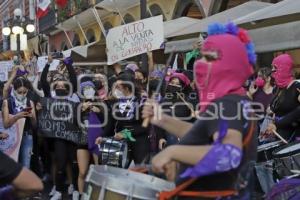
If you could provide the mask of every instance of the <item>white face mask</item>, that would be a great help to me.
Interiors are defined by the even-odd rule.
[[[125,97],[125,96],[121,90],[117,89],[115,89],[113,94],[116,98],[120,99]]]
[[[18,101],[24,101],[26,99],[26,95],[21,95],[17,93],[15,93],[15,96]]]
[[[85,98],[90,99],[94,98],[95,94],[95,90],[92,88],[87,88],[89,89],[84,89],[83,94]]]

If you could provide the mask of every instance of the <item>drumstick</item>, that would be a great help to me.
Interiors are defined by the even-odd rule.
[[[171,54],[170,54],[165,67],[162,79],[160,80],[155,92],[154,94],[153,92],[151,99],[154,99],[156,94],[159,94],[164,81],[168,71],[169,66],[171,62],[172,58],[173,57],[175,48],[173,46],[173,50]],[[147,128],[149,124],[150,120],[150,118],[145,118],[142,124],[142,127]]]
[[[179,97],[183,102],[183,103],[187,105],[187,106],[190,110],[192,114],[193,117],[195,117],[195,112],[189,103],[185,101],[185,99],[179,94],[181,93],[176,92]]]
[[[282,137],[279,133],[274,130],[271,131],[276,135],[274,136],[276,136],[282,141],[286,144],[288,144],[288,142],[283,138]]]

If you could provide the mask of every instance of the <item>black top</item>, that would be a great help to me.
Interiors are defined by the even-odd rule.
[[[132,132],[132,136],[136,139],[138,139],[143,136],[148,138],[148,133],[147,129],[142,127],[142,119],[141,115],[142,109],[139,98],[134,97],[127,106],[125,111],[122,114],[120,107],[120,103],[122,102],[118,100],[114,100],[106,101],[107,106],[108,104],[108,109],[107,124],[104,129],[104,137],[109,137],[114,136],[114,134],[126,129],[130,130]]]
[[[234,95],[229,95],[219,99],[215,102],[217,106],[209,106],[205,113],[200,114],[200,118],[196,121],[191,129],[181,140],[179,144],[182,145],[211,145],[213,142],[213,134],[218,131],[221,120],[225,120],[228,124],[228,129],[235,129],[243,134],[243,139],[245,139],[251,124],[245,117],[251,114],[247,111],[251,105],[246,97]],[[243,149],[243,158],[239,167],[230,171],[213,175],[206,176],[200,178],[187,189],[204,190],[221,190],[234,189],[238,183],[238,175],[244,176],[243,172],[249,167],[249,162],[256,160],[256,151],[252,151],[257,147],[255,136],[253,136],[248,144]],[[181,165],[180,169],[180,173],[184,172],[188,165]],[[179,178],[177,184],[181,183],[185,180]],[[216,115],[211,114],[216,112]]]
[[[0,151],[0,187],[7,184],[11,184],[14,179],[19,175],[22,169],[22,166],[14,161],[9,157]]]
[[[285,139],[289,140],[289,139],[293,140],[293,139],[296,135],[293,134],[298,132],[299,135],[300,127],[300,102],[298,101],[298,97],[300,94],[300,92],[296,89],[300,89],[300,82],[296,81],[288,88],[286,89],[281,89],[277,90],[275,96],[272,101],[271,104],[271,110],[275,113],[276,117],[275,124],[278,130],[279,134],[281,134]]]
[[[41,77],[41,85],[44,93],[44,97],[51,97],[50,85],[49,84],[47,81],[47,73],[48,75],[50,65],[47,63],[42,72]],[[77,91],[77,78],[76,73],[72,65],[66,65],[66,68],[69,74],[69,78],[70,82],[72,85],[73,89],[73,93],[76,93]]]
[[[87,144],[88,142],[88,126],[83,126],[79,125],[80,128],[82,132],[80,140],[81,142],[81,144]],[[101,123],[104,121],[104,114],[103,110],[101,106],[97,106],[96,102],[97,103],[101,103],[96,101],[98,100],[82,100],[82,102],[88,102],[95,103],[95,106],[99,108],[102,111],[99,113],[94,113],[97,115],[98,119]],[[85,111],[82,111],[81,114],[81,124],[85,124],[85,120],[86,121],[88,122],[90,113],[93,112],[89,109]]]

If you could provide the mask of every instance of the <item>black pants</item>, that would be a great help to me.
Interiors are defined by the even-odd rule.
[[[135,164],[144,164],[149,163],[150,153],[151,153],[150,148],[150,141],[148,137],[149,136],[139,136],[135,138],[137,140],[134,142],[129,142],[130,153],[129,156],[129,165],[132,160],[133,160]]]
[[[76,181],[77,183],[76,174],[75,176],[76,172],[77,163],[73,162],[76,161],[76,148],[75,144],[72,143],[65,140],[59,139],[55,139],[54,142],[54,152],[56,164],[56,171],[55,175],[56,183],[56,190],[60,192],[64,190],[65,181],[67,164],[71,162],[72,170],[72,182],[75,187],[77,186]]]

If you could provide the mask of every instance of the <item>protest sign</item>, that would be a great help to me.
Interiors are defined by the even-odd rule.
[[[8,72],[12,70],[13,65],[13,61],[1,61],[0,64],[0,81],[7,81],[8,79]]]
[[[8,138],[1,140],[0,141],[0,150],[9,156],[17,162],[18,162],[19,152],[22,139],[23,131],[25,122],[25,118],[21,119],[20,119],[9,128],[8,129],[4,129],[2,115],[1,111],[0,113],[0,132],[2,133],[6,133],[9,135]]]
[[[38,112],[38,125],[40,133],[43,137],[58,138],[70,141],[80,145],[81,131],[77,125],[76,115],[77,111],[77,104],[73,102],[66,100],[62,99],[42,98],[41,100],[42,110]]]
[[[43,57],[38,57],[37,63],[38,71],[38,72],[42,72],[44,68],[48,61],[48,57],[46,56],[41,56]],[[49,70],[49,71],[53,71],[57,70],[57,66],[59,66],[60,62],[59,60],[54,59],[50,65]]]
[[[159,49],[164,41],[163,23],[163,19],[162,15],[153,17],[120,26],[110,29],[106,38],[108,64],[110,65],[122,60],[154,50]]]

